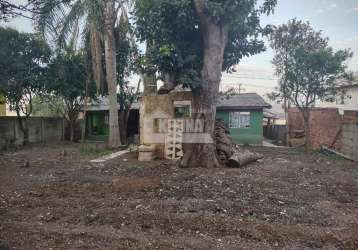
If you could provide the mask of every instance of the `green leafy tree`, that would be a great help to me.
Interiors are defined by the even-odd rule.
[[[32,110],[33,108],[32,116],[39,117],[62,117],[62,115],[60,111],[59,112],[60,109],[63,105],[63,103],[55,97],[51,98],[46,98],[45,99],[43,95],[39,96],[38,94],[38,96],[34,96],[32,100]]]
[[[76,51],[71,48],[69,48],[59,51],[55,58],[53,58],[49,65],[48,78],[46,85],[46,89],[49,94],[46,98],[52,110],[58,113],[68,122],[70,130],[70,141],[74,141],[74,128],[80,112],[87,98],[95,98],[95,85],[89,80],[88,63],[86,59],[86,56],[83,51]]]
[[[193,118],[199,118],[204,120],[204,132],[209,135],[213,141],[216,111],[216,102],[218,95],[222,71],[231,71],[234,65],[240,62],[243,57],[253,55],[265,50],[264,44],[260,39],[260,35],[266,34],[267,29],[260,27],[260,15],[265,14],[270,14],[276,4],[277,0],[267,0],[259,7],[256,0],[152,0],[136,0],[135,10],[136,23],[141,40],[149,44],[152,51],[149,57],[161,75],[166,84],[176,85],[181,84],[192,88],[194,97],[193,110]],[[216,152],[215,143],[211,143],[193,144],[185,150],[182,165],[186,167],[220,167]]]
[[[278,91],[270,94],[269,98],[280,101],[284,100],[294,105],[301,111],[303,117],[306,137],[306,147],[310,148],[311,144],[310,139],[311,136],[309,123],[311,110],[318,101],[334,101],[337,95],[344,95],[343,88],[340,88],[340,79],[350,78],[350,76],[346,71],[346,60],[354,55],[348,50],[339,50],[334,52],[332,48],[328,46],[328,38],[323,38],[321,32],[316,31],[307,23],[293,19],[286,24],[274,28],[270,39],[272,47],[276,52],[273,62],[276,68],[276,74],[280,78]]]
[[[16,112],[20,127],[24,137],[23,145],[29,144],[29,131],[27,123],[28,118],[33,112],[32,102],[34,96],[43,92],[46,72],[46,65],[49,60],[51,52],[46,42],[34,34],[22,33],[10,28],[4,28],[0,27],[0,45],[2,49],[0,51],[0,94],[4,96],[11,110]]]

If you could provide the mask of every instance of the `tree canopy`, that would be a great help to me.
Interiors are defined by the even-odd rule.
[[[81,50],[77,51],[70,47],[66,47],[65,49],[59,50],[57,54],[51,61],[49,65],[48,76],[48,80],[46,83],[46,89],[49,95],[45,97],[52,104],[51,108],[61,114],[63,118],[67,120],[70,126],[70,140],[73,141],[74,132],[73,131],[75,123],[83,106],[86,101],[86,98],[95,98],[96,89],[93,81],[91,81],[88,62],[85,53]]]
[[[28,130],[26,122],[26,118],[32,114],[32,100],[35,95],[44,91],[44,84],[46,77],[47,64],[50,58],[51,52],[45,41],[34,34],[22,33],[10,28],[4,28],[0,27],[0,47],[2,48],[0,51],[0,95],[4,96],[11,110],[16,111],[18,119],[20,124],[20,128],[24,134],[24,144],[27,144],[29,139],[28,134]],[[25,114],[25,118],[21,116]]]
[[[204,48],[203,39],[203,31],[200,27],[199,19],[194,6],[194,1],[190,0],[137,0],[135,4],[135,20],[137,29],[137,33],[140,40],[149,44],[149,52],[147,60],[157,66],[157,70],[162,74],[169,73],[173,75],[175,84],[182,84],[194,88],[200,85],[201,79],[200,71],[202,70]],[[266,33],[267,29],[260,26],[260,15],[264,13],[268,14],[272,12],[276,2],[275,0],[265,1],[263,5],[258,7],[256,0],[252,0],[230,1],[232,0],[220,1],[210,0],[205,2],[205,10],[215,23],[222,25],[223,28],[228,30],[228,39],[225,50],[222,70],[230,71],[235,64],[239,63],[243,57],[253,55],[261,52],[265,50],[264,42],[259,38]]]
[[[276,68],[276,73],[279,78],[279,91],[270,96],[279,99],[286,99],[299,108],[304,109],[314,106],[318,100],[325,101],[332,101],[339,92],[340,83],[338,80],[350,77],[346,71],[347,67],[346,60],[353,56],[351,50],[339,50],[335,52],[332,48],[328,46],[328,38],[322,36],[321,31],[316,31],[307,23],[293,19],[286,24],[274,28],[273,32],[270,38],[271,45],[275,52],[273,63]]]
[[[31,110],[27,104],[30,102],[33,95],[43,90],[44,86],[47,64],[50,58],[51,52],[45,41],[34,34],[22,33],[10,28],[0,28],[0,44],[1,48],[0,55],[1,60],[0,61],[0,93],[7,98],[6,99],[10,106],[10,109],[21,112],[27,115],[31,115]]]

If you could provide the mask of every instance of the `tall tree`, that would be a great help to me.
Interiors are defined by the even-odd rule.
[[[60,4],[53,5],[53,0],[42,0],[43,2],[41,9],[43,14],[36,16],[38,29],[44,33],[51,33],[61,45],[77,27],[79,20],[84,20],[86,27],[83,32],[89,32],[92,61],[92,66],[94,78],[98,89],[102,89],[102,83],[104,82],[102,45],[105,49],[104,57],[106,74],[105,73],[110,107],[110,120],[109,147],[118,147],[121,143],[118,122],[118,113],[116,97],[117,93],[116,81],[116,44],[114,40],[114,30],[119,12],[124,8],[127,1],[123,0],[72,0],[64,1]]]
[[[106,79],[108,88],[109,110],[109,146],[113,148],[117,147],[121,144],[121,140],[119,130],[118,118],[117,95],[117,90],[116,59],[116,46],[114,32],[114,27],[116,19],[116,10],[114,4],[114,0],[105,0],[105,12],[104,31],[105,55],[106,75]]]
[[[346,67],[345,61],[354,55],[348,50],[339,50],[334,52],[332,48],[328,46],[328,38],[323,37],[320,31],[316,31],[307,23],[294,19],[285,24],[275,27],[270,37],[271,46],[276,52],[273,62],[276,68],[276,75],[280,78],[278,91],[270,94],[271,99],[278,100],[287,100],[298,108],[302,114],[305,129],[306,147],[309,149],[311,145],[310,123],[310,111],[315,106],[317,101],[334,101],[337,95],[344,95],[344,88],[341,88],[341,79],[352,77],[346,71]]]
[[[256,54],[264,50],[264,43],[258,39],[260,34],[264,34],[266,30],[260,27],[260,14],[270,14],[276,4],[276,0],[267,0],[258,8],[256,0],[242,0],[238,1],[228,0],[171,0],[154,0],[150,1],[144,0],[136,0],[136,21],[140,38],[155,45],[156,50],[153,54],[153,60],[162,74],[167,73],[171,74],[170,80],[176,85],[181,84],[192,87],[194,97],[194,103],[192,108],[193,118],[199,118],[204,120],[204,132],[210,137],[211,142],[193,144],[185,150],[182,165],[186,167],[220,167],[213,138],[216,112],[216,100],[218,95],[221,76],[223,70],[232,71],[232,66],[238,63],[245,56]]]
[[[34,34],[22,33],[10,28],[4,28],[0,27],[0,55],[0,94],[6,98],[11,110],[16,112],[21,131],[23,132],[24,138],[23,145],[29,144],[29,130],[27,121],[33,110],[32,106],[33,96],[41,93],[44,89],[44,82],[47,69],[46,66],[49,60],[51,51],[45,41]]]

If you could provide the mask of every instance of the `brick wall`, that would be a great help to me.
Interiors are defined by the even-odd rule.
[[[320,148],[322,145],[334,148],[338,150],[342,147],[341,137],[343,117],[339,114],[338,109],[332,108],[315,108],[311,110],[310,122],[311,138],[312,147],[316,149]],[[289,126],[290,136],[292,139],[294,130],[304,130],[304,126],[303,119],[301,112],[296,108],[291,108],[288,112],[288,122]]]
[[[358,111],[345,111],[344,114],[343,119],[343,123],[346,124],[357,124],[358,122]]]

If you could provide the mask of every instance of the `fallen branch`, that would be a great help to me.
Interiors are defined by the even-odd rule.
[[[241,167],[254,162],[260,159],[263,159],[263,156],[264,155],[255,153],[245,150],[246,151],[238,150],[232,155],[234,156],[230,157],[226,165],[229,167],[234,168]]]
[[[325,146],[322,146],[322,150],[327,151],[327,152],[335,154],[347,160],[354,162],[358,161],[354,159],[349,156],[346,155],[335,150],[329,148]]]

